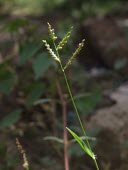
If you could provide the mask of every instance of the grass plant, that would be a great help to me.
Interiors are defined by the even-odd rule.
[[[65,45],[70,37],[72,29],[72,27],[63,39],[57,45],[56,40],[57,42],[57,36],[55,35],[54,28],[53,30],[51,26],[48,22],[48,28],[50,36],[50,37],[52,40],[54,46],[54,50],[52,49],[46,40],[43,40],[43,42],[50,55],[59,65],[65,81],[69,95],[71,99],[74,109],[76,114],[82,131],[85,138],[85,141],[83,140],[75,133],[70,129],[67,127],[66,120],[66,102],[62,93],[59,82],[58,85],[58,90],[60,95],[60,99],[62,103],[63,109],[63,115],[64,133],[64,154],[65,166],[65,170],[69,170],[68,153],[68,145],[67,130],[68,130],[70,134],[71,134],[88,156],[89,156],[93,159],[96,169],[97,170],[99,170],[99,166],[98,166],[95,154],[93,152],[91,147],[82,122],[74,99],[73,96],[69,83],[68,79],[66,75],[66,71],[72,63],[73,61],[80,52],[84,45],[85,40],[83,39],[81,43],[79,43],[79,44],[72,56],[70,58],[64,66],[63,64],[60,55],[60,50],[62,50],[64,45]]]

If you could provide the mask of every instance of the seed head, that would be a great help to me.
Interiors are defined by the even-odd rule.
[[[71,34],[72,30],[73,27],[72,26],[70,30],[62,40],[62,42],[61,40],[57,47],[57,50],[61,50],[62,48],[67,42]]]
[[[42,40],[45,45],[46,48],[51,56],[52,58],[53,56],[54,60],[55,60],[59,62],[61,61],[59,59],[50,47],[50,46],[47,42],[46,40]]]
[[[78,47],[75,52],[74,52],[72,56],[69,60],[64,68],[64,70],[68,68],[76,57],[80,52],[84,45],[84,43],[85,39],[83,39],[81,43],[79,43]]]
[[[56,40],[57,38],[55,35],[54,29],[52,29],[51,25],[48,23],[47,22],[48,26],[49,32],[52,39],[52,40]]]
[[[19,151],[22,155],[23,157],[23,167],[27,170],[29,170],[29,165],[26,154],[23,148],[18,139],[17,137],[16,140],[16,144]]]

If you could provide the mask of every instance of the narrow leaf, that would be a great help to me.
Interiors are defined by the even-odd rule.
[[[53,136],[48,136],[43,138],[45,139],[43,140],[47,140],[54,141],[60,143],[64,144],[62,143],[64,143],[63,139]]]
[[[76,135],[73,131],[68,128],[67,129],[76,140],[84,151],[93,159],[95,159],[95,155],[94,154],[87,146],[80,137]]]

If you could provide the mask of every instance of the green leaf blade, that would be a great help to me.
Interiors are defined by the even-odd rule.
[[[17,77],[15,73],[9,70],[4,69],[6,70],[4,70],[0,69],[0,92],[1,92],[6,95],[10,95],[9,94],[13,88],[16,81]]]
[[[41,45],[36,44],[38,43],[30,42],[32,43],[28,43],[22,47],[20,55],[20,62],[21,64],[25,64],[27,60],[34,56],[41,47]]]
[[[85,113],[85,110],[87,114],[93,111],[97,105],[102,99],[102,95],[100,90],[95,90],[97,91],[93,92],[88,95],[82,96],[83,95],[79,96],[81,97],[75,98],[76,103],[78,108],[81,113]]]
[[[33,85],[32,89],[29,93],[27,97],[26,102],[27,107],[31,107],[34,103],[34,102],[38,100],[45,90],[45,88],[44,84],[40,83],[36,83],[38,84]]]
[[[20,119],[22,110],[20,109],[16,109],[18,110],[15,110],[10,113],[3,118],[0,122],[0,128],[5,128],[10,126],[14,124],[15,123]]]
[[[38,55],[33,64],[33,67],[32,65],[35,75],[35,79],[39,79],[44,73],[53,63],[52,59],[51,58],[47,53],[42,53]]]
[[[94,154],[87,146],[80,137],[76,135],[73,131],[68,128],[67,129],[70,133],[76,140],[84,151],[93,159],[95,159],[95,155]]]

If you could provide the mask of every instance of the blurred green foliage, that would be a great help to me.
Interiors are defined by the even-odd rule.
[[[0,64],[0,91],[2,98],[7,99],[14,94],[16,94],[15,96],[23,102],[19,103],[15,103],[15,107],[12,107],[10,112],[3,113],[2,117],[3,117],[0,121],[0,129],[7,128],[13,125],[20,121],[23,115],[29,113],[29,111],[34,112],[34,103],[43,100],[40,103],[43,109],[40,112],[47,107],[46,103],[48,103],[48,108],[50,108],[47,112],[49,114],[48,117],[52,118],[50,110],[52,106],[51,107],[51,102],[55,101],[56,107],[55,112],[59,113],[60,111],[58,101],[57,91],[56,87],[55,80],[56,75],[59,75],[59,70],[53,59],[46,53],[41,42],[41,37],[36,26],[23,18],[18,19],[10,20],[5,23],[0,31],[9,32],[9,33],[13,40],[9,42],[0,42],[2,50],[4,49],[6,51],[7,47],[12,44],[18,46],[18,50],[16,54],[7,54],[4,59]],[[98,0],[86,1],[83,0],[79,1],[76,0],[72,2],[71,0],[54,0],[49,2],[46,0],[36,0],[38,1],[30,0],[3,0],[5,1],[0,0],[0,5],[4,12],[19,14],[23,15],[29,14],[33,15],[40,14],[45,14],[57,8],[59,13],[61,10],[71,17],[79,19],[85,16],[97,14],[95,13],[99,12],[104,13],[108,10],[113,9],[113,6],[118,5],[120,1],[102,1]],[[85,95],[85,88],[86,78],[84,70],[79,67],[77,63],[74,62],[72,73],[69,70],[70,82],[73,89],[74,94],[77,95],[76,102],[77,105],[84,118],[93,111],[102,99],[102,92],[98,89],[90,90],[89,94]],[[63,61],[65,62],[67,56],[74,50],[73,46],[74,44],[73,39],[70,39],[69,44],[63,49],[62,56]],[[65,34],[70,24],[69,22],[64,22],[58,26],[59,28],[58,36],[60,40]],[[84,154],[77,148],[76,144],[73,144],[69,150],[70,157],[71,155],[80,156]],[[68,99],[67,102],[69,109],[67,115],[68,121],[75,120],[75,124],[76,124],[77,124],[74,116],[75,115]],[[62,132],[61,113],[59,116],[55,117],[57,125],[56,124],[57,131]],[[46,157],[40,161],[45,162],[47,168],[50,159]],[[77,125],[74,125],[73,130],[77,131],[80,135]],[[60,80],[63,88],[65,91],[65,86],[62,80],[60,74]],[[57,148],[60,152],[62,150],[62,146],[57,146]],[[116,63],[116,68],[121,67],[120,63]],[[50,165],[55,164],[54,159]],[[73,115],[69,115],[71,111]],[[73,125],[71,124],[68,126],[70,127]]]
[[[76,101],[77,106],[81,113],[87,114],[92,112],[97,105],[101,100],[102,98],[101,91],[97,89],[94,90],[96,91],[89,93],[91,94],[86,95],[82,95],[75,99]]]
[[[20,119],[22,110],[20,109],[16,109],[18,110],[15,110],[10,113],[6,116],[0,121],[0,128],[4,128],[8,127],[13,124],[15,123]]]
[[[11,69],[7,68],[4,64],[1,64],[0,67],[0,91],[7,95],[9,95],[9,93],[10,93],[12,89],[14,84],[15,84],[16,80],[16,75],[13,69],[9,68]]]
[[[0,2],[1,6],[3,9],[3,11],[9,12],[15,14],[27,15],[34,14],[34,15],[45,14],[51,12],[56,13],[55,10],[55,8],[57,12],[60,12],[60,14],[65,13],[75,18],[79,18],[83,17],[83,14],[85,18],[86,17],[90,15],[94,15],[100,13],[100,14],[104,14],[109,11],[119,7],[121,5],[122,1],[120,0],[110,0],[106,1],[100,0],[89,0],[91,1],[85,0],[73,0],[75,1],[69,0],[53,0],[49,2],[46,0],[35,0],[37,1],[29,0],[1,0]]]
[[[14,102],[13,106],[4,106],[5,112],[1,112],[0,131],[18,123],[27,113],[31,118],[31,113],[35,112],[35,107],[38,107],[40,113],[47,111],[49,119],[56,118],[56,128],[59,135],[63,128],[62,126],[60,110],[60,103],[58,102],[58,98],[55,80],[56,75],[59,75],[60,80],[66,96],[65,87],[57,66],[53,60],[45,51],[41,42],[42,37],[47,35],[40,35],[38,32],[37,25],[30,22],[26,19],[22,19],[22,15],[43,15],[47,14],[51,17],[57,13],[60,16],[64,14],[68,16],[69,20],[63,22],[58,24],[59,31],[58,34],[59,39],[63,38],[71,24],[70,18],[78,19],[79,22],[89,16],[92,16],[98,14],[105,14],[110,11],[119,7],[122,2],[121,0],[110,0],[106,1],[100,0],[60,0],[54,0],[50,1],[44,0],[0,0],[0,14],[19,14],[21,18],[17,18],[12,20],[9,20],[3,24],[1,31],[9,33],[11,40],[5,40],[0,43],[0,50],[8,52],[3,56],[4,60],[0,64],[0,92],[1,102],[5,104],[11,98],[12,103]],[[93,112],[102,99],[102,92],[97,87],[85,94],[86,74],[82,68],[74,61],[73,67],[71,72],[69,71],[70,82],[75,98],[76,103],[83,119],[85,120],[88,115]],[[80,130],[77,125],[74,112],[71,105],[70,100],[67,99],[68,108],[67,115],[69,126],[71,128],[80,135]],[[45,166],[43,167],[57,166],[59,170],[62,168],[56,160],[55,160],[48,155],[45,157],[43,156],[39,161]],[[73,47],[74,43],[73,39],[69,39],[69,45],[63,49],[62,58],[64,62],[69,54],[71,54],[74,49]],[[80,156],[84,154],[77,146],[75,143],[69,147],[69,156]],[[121,69],[127,62],[119,59],[115,64],[115,69]],[[53,150],[54,148],[58,154],[62,151],[63,146],[59,144],[54,144]],[[16,55],[13,53],[9,54],[8,48],[13,44],[13,48],[18,47]],[[0,155],[6,158],[5,151],[5,147],[0,143]],[[93,129],[91,133],[88,132],[89,136],[97,136],[97,131]],[[12,159],[7,159],[9,166],[13,166],[10,164],[15,164]],[[55,109],[57,116],[53,117],[51,109]],[[35,102],[38,103],[38,100],[41,107],[35,106]],[[15,104],[14,96],[18,100]],[[93,147],[96,143],[95,142],[91,142]],[[55,108],[51,105],[55,103]],[[46,129],[48,134],[50,129]],[[3,169],[9,170],[8,167]],[[37,113],[37,117],[41,118]],[[52,163],[48,161],[52,159]],[[40,119],[42,121],[46,121],[41,119]]]
[[[35,75],[35,79],[36,79],[40,78],[47,69],[52,65],[53,65],[54,61],[51,59],[47,53],[40,53],[36,58],[34,61],[33,66],[32,65]]]

